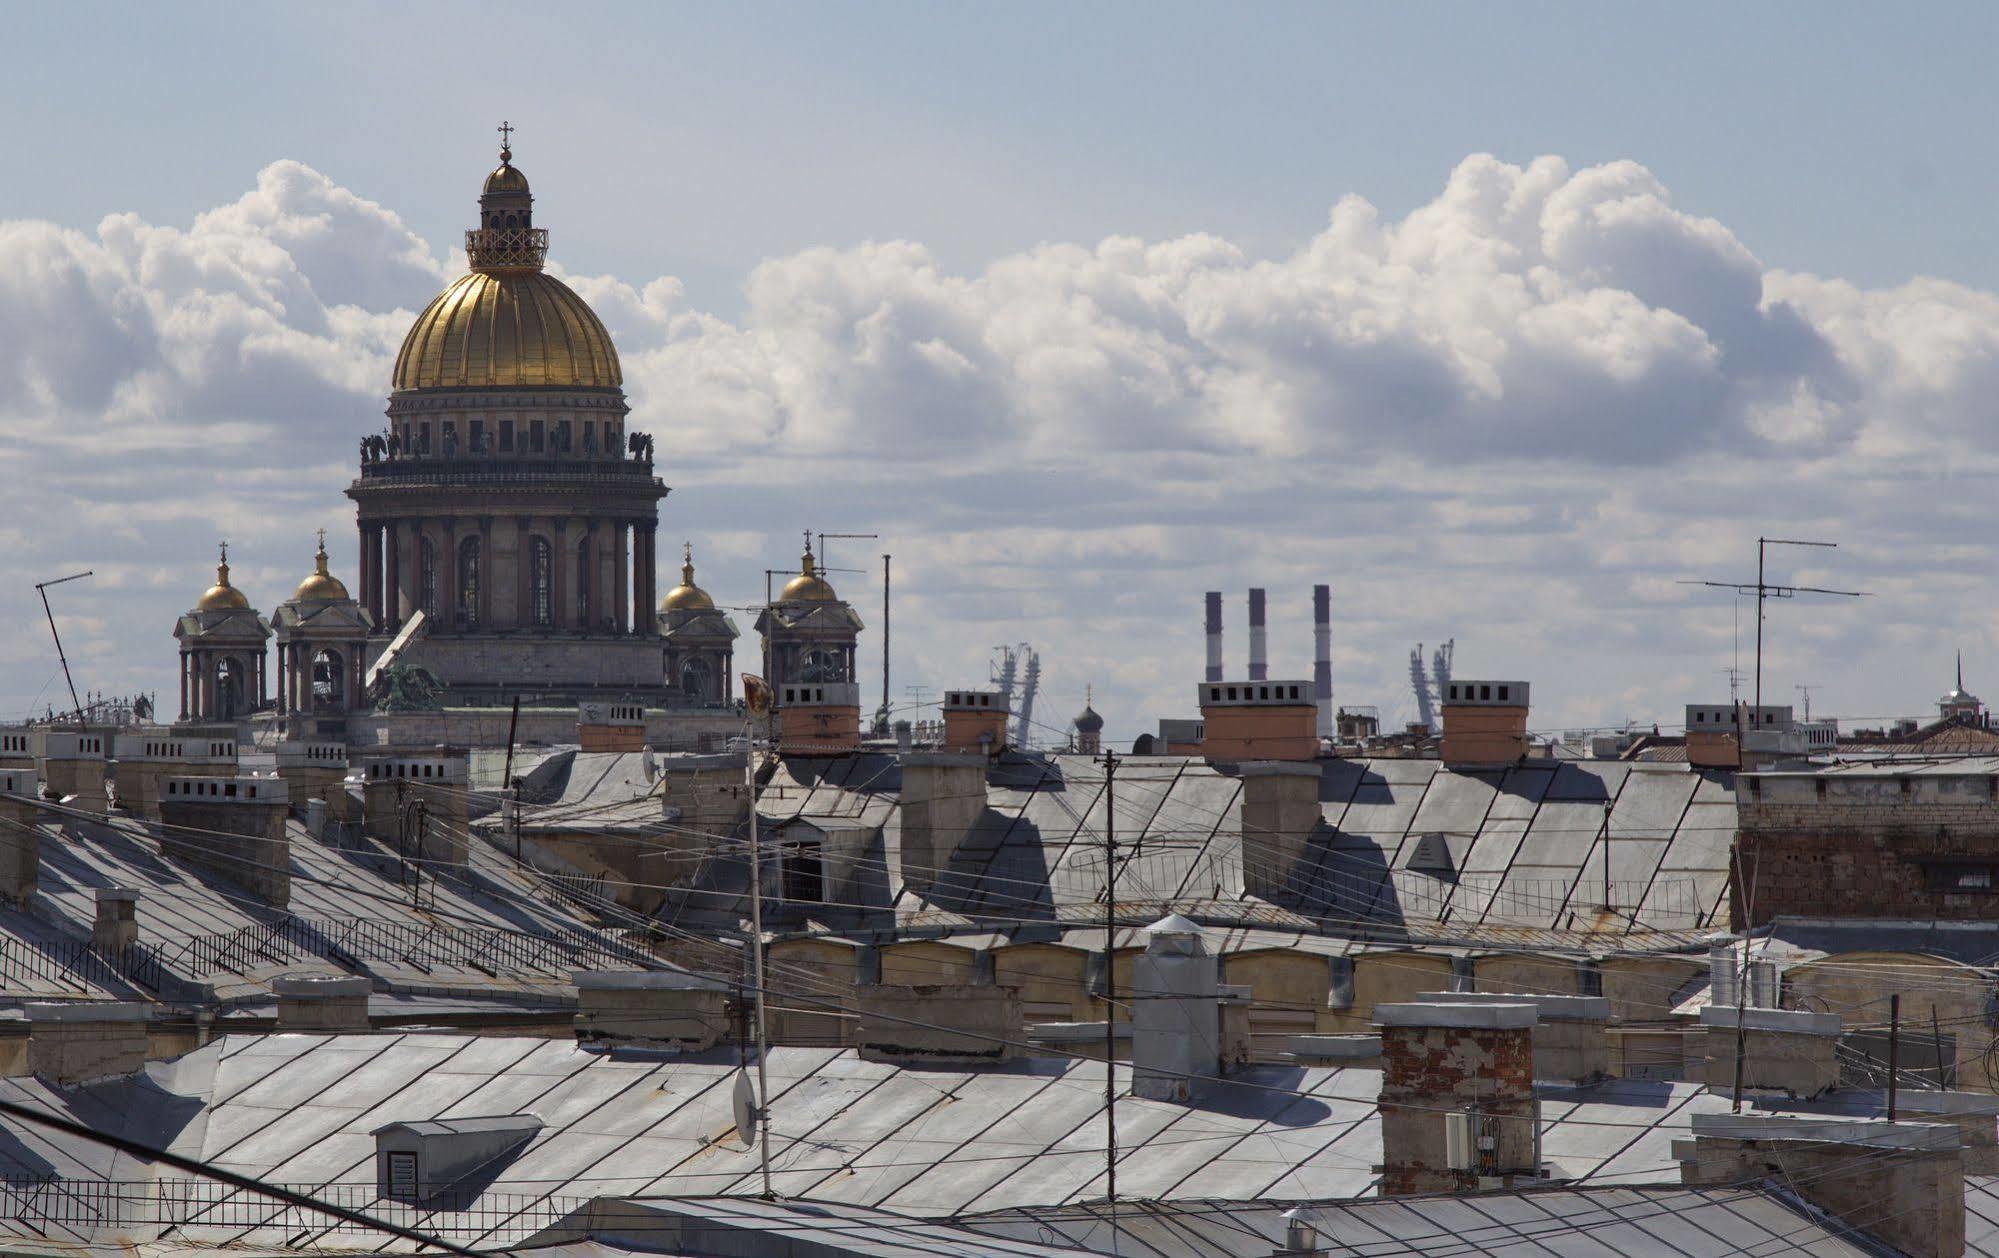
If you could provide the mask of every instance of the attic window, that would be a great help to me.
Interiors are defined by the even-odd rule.
[[[1509,696],[1510,687],[1503,685],[1499,687],[1498,698],[1503,701],[1508,700]]]

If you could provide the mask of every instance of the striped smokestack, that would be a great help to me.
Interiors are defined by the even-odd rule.
[[[1330,587],[1324,583],[1313,586],[1314,631],[1315,635],[1314,674],[1314,697],[1317,704],[1317,730],[1323,739],[1334,735],[1334,720],[1330,655]]]
[[[1223,681],[1223,625],[1222,592],[1216,591],[1205,594],[1206,628],[1206,681],[1211,682]]]
[[[1266,591],[1258,587],[1248,590],[1249,610],[1249,680],[1260,681],[1267,679]]]

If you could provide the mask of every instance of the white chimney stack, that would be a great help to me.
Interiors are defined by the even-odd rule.
[[[1206,681],[1217,682],[1223,680],[1223,626],[1222,595],[1220,591],[1207,592],[1205,597],[1207,658],[1206,665]]]
[[[1332,686],[1330,652],[1330,587],[1324,583],[1313,586],[1315,648],[1314,661],[1314,696],[1317,707],[1317,731],[1322,738],[1330,738],[1335,734],[1332,701]]]
[[[1249,607],[1249,681],[1267,681],[1267,646],[1265,589],[1253,588],[1248,591]]]

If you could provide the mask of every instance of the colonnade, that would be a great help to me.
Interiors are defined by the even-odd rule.
[[[264,653],[261,644],[251,646],[184,649],[180,654],[179,682],[181,720],[229,719],[244,715],[262,706],[266,689]],[[219,670],[226,663],[232,666],[239,689],[234,710],[224,712],[222,688],[219,683]]]
[[[360,600],[380,631],[392,632],[419,609],[428,611],[431,632],[446,634],[530,630],[649,635],[657,631],[656,520],[650,516],[536,515],[429,516],[363,519],[360,523]]]

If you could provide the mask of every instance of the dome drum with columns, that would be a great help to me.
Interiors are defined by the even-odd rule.
[[[709,595],[696,584],[690,545],[684,545],[680,583],[661,600],[660,610],[664,676],[683,704],[694,706],[720,706],[730,702],[732,693],[733,647],[739,631],[725,614],[718,610]]]
[[[466,233],[470,273],[453,282],[416,318],[397,357],[386,431],[363,441],[359,475],[347,491],[357,504],[361,559],[358,603],[372,624],[376,653],[420,610],[426,631],[409,658],[436,673],[455,697],[475,702],[528,688],[543,695],[667,700],[673,689],[661,675],[655,578],[658,503],[669,491],[654,474],[650,437],[628,433],[618,354],[601,321],[574,291],[542,270],[548,234],[534,226],[529,185],[505,148],[480,198],[480,226]]]
[[[173,634],[179,644],[180,721],[228,721],[243,718],[266,704],[265,645],[272,633],[244,593],[231,583],[227,543],[222,543],[215,582],[177,622]]]
[[[313,729],[294,728],[293,734],[337,737],[344,734],[345,716],[366,706],[363,682],[367,641],[373,625],[368,615],[339,579],[330,574],[322,529],[313,571],[299,586],[291,599],[278,606],[271,619],[276,645],[276,710],[297,726],[314,725]]]

